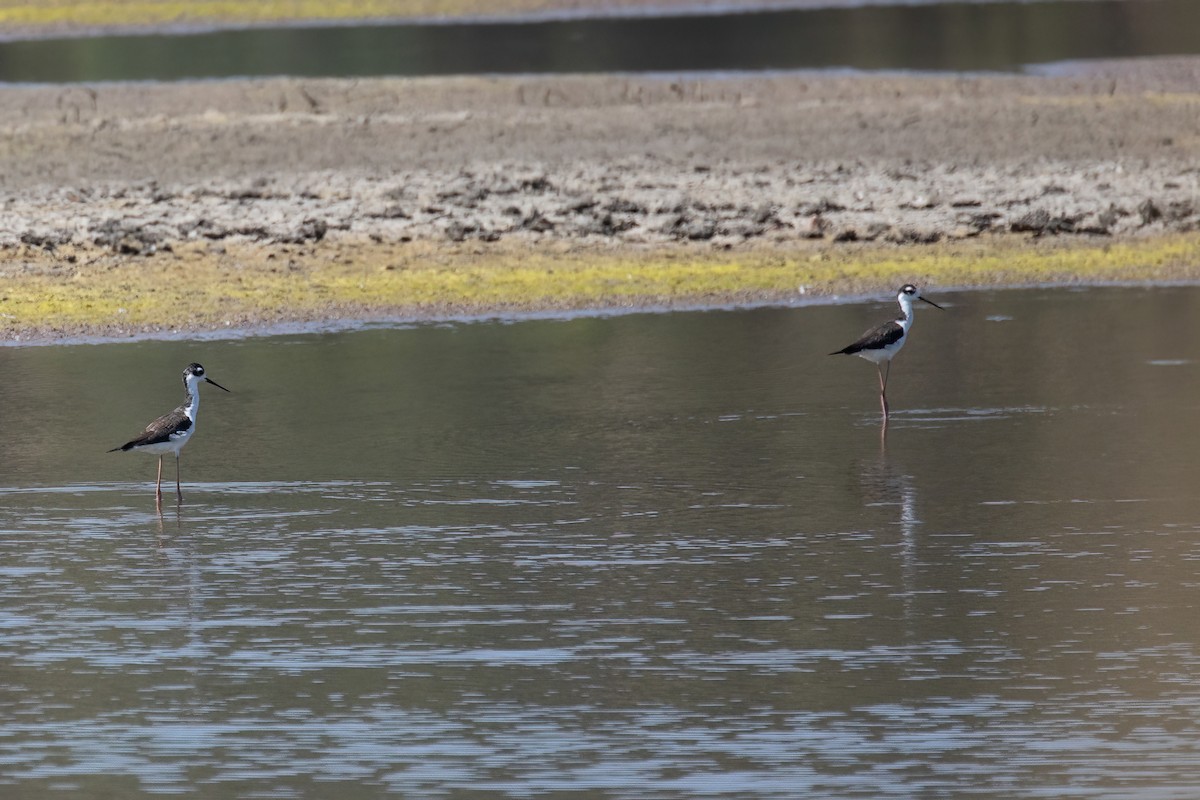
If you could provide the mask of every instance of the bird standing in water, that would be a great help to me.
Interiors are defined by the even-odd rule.
[[[884,323],[864,333],[858,340],[844,348],[829,354],[834,355],[843,354],[856,355],[872,362],[876,365],[880,384],[880,397],[884,420],[888,419],[889,409],[886,397],[886,386],[892,358],[898,353],[905,343],[913,323],[914,313],[914,301],[919,300],[940,309],[939,305],[921,296],[917,288],[910,284],[906,284],[898,290],[897,299],[902,312],[899,318]],[[885,361],[888,365],[886,373],[881,366]]]
[[[207,377],[203,366],[198,363],[193,363],[184,368],[183,377],[186,393],[184,402],[174,410],[150,423],[138,437],[107,452],[130,451],[145,452],[159,457],[156,490],[156,507],[161,511],[162,502],[161,481],[163,456],[171,452],[175,455],[177,470],[177,501],[182,504],[179,464],[180,452],[195,431],[199,402],[199,383],[207,382],[226,392],[230,391]]]

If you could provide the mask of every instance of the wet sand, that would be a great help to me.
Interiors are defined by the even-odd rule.
[[[5,214],[0,219],[0,267],[8,293],[4,336],[25,340],[68,335],[117,335],[296,322],[554,308],[603,309],[644,301],[684,304],[786,300],[803,286],[810,293],[881,290],[894,282],[897,258],[913,273],[956,284],[1025,283],[1049,278],[1046,255],[1077,249],[1078,279],[1195,278],[1200,269],[1189,239],[1200,226],[1200,58],[1096,64],[1085,73],[1059,76],[746,75],[706,77],[599,76],[326,80],[279,79],[171,84],[0,88],[0,158]],[[463,274],[497,276],[524,270],[501,301]],[[193,291],[195,310],[183,313],[153,296]],[[395,276],[421,274],[421,297],[408,297]],[[596,284],[576,280],[582,269],[611,275]],[[1005,253],[1005,270],[989,269],[994,253]],[[256,288],[243,296],[225,278]]]

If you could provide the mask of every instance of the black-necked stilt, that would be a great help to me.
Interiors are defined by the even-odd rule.
[[[151,422],[138,437],[107,452],[130,451],[145,452],[159,457],[156,491],[156,506],[161,510],[162,495],[161,490],[162,456],[174,452],[177,466],[177,501],[182,502],[179,469],[180,451],[195,431],[199,402],[199,383],[207,382],[229,393],[229,390],[207,377],[203,366],[193,362],[184,369],[183,377],[186,393],[185,402],[169,413]]]
[[[829,355],[844,354],[857,355],[872,362],[876,365],[879,376],[881,404],[885,420],[889,412],[886,396],[887,375],[890,371],[891,360],[903,346],[913,323],[914,311],[914,300],[920,300],[940,309],[939,305],[921,296],[917,288],[909,283],[900,288],[897,294],[897,300],[901,308],[902,314],[898,319],[886,322],[866,332],[858,340],[846,347]],[[888,364],[887,373],[880,367],[884,361]]]

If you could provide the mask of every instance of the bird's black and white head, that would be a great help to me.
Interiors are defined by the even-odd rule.
[[[202,382],[206,382],[211,384],[224,391],[229,392],[229,390],[207,377],[205,369],[201,364],[193,362],[186,367],[183,373],[183,379],[187,392],[191,395],[195,395],[196,387]]]
[[[943,308],[927,298],[922,297],[917,287],[911,284],[904,284],[898,291],[897,300],[906,318],[911,318],[913,313],[913,307],[914,301],[919,300],[939,309]]]

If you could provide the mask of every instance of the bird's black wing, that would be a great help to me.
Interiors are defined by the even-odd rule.
[[[881,349],[896,342],[904,336],[904,328],[896,321],[889,321],[864,333],[858,340],[844,348],[829,354],[855,354],[863,350]]]
[[[193,421],[184,413],[182,406],[151,422],[139,436],[119,447],[109,451],[127,451],[136,447],[161,443],[169,442],[171,435],[187,431],[193,425]]]

